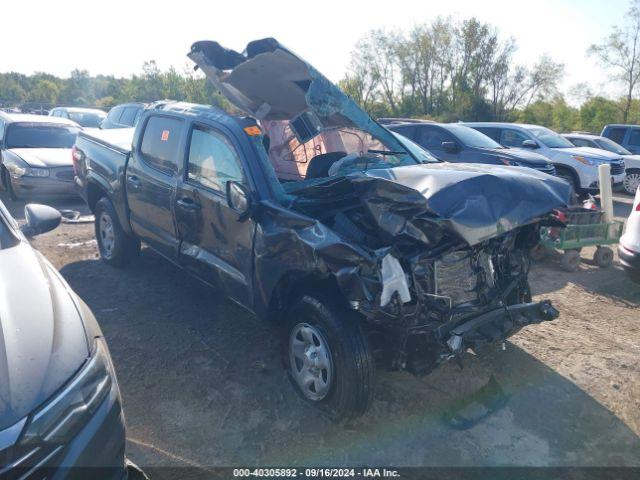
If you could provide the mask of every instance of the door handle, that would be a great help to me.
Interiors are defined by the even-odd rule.
[[[177,205],[181,208],[187,210],[193,211],[197,211],[201,209],[201,206],[198,204],[192,199],[188,197],[184,197],[177,200]]]
[[[131,175],[127,177],[127,181],[131,187],[135,189],[139,188],[141,184],[139,178],[135,175]]]

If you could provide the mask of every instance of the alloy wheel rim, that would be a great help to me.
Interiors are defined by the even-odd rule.
[[[331,353],[326,340],[323,335],[317,328],[306,323],[299,323],[291,331],[289,342],[289,356],[292,375],[303,394],[307,398],[314,401],[319,401],[326,397],[330,390],[333,378],[333,366]]]
[[[637,190],[640,185],[640,173],[632,173],[626,175],[623,182],[624,187],[627,193],[631,194],[635,194]]]
[[[113,222],[109,214],[103,212],[100,217],[99,226],[99,231],[103,255],[107,258],[111,258],[113,251],[115,243],[115,235],[113,226]]]

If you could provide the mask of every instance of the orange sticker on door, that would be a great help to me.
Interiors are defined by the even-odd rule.
[[[170,133],[170,131],[168,130],[164,130],[163,132],[162,130],[161,141],[168,141]]]

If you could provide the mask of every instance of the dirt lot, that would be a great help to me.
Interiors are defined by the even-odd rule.
[[[579,273],[563,273],[552,258],[534,267],[531,280],[536,299],[550,298],[562,313],[557,321],[526,329],[506,343],[506,351],[496,350],[481,356],[467,355],[462,370],[455,364],[447,364],[422,380],[406,374],[378,372],[378,389],[372,411],[352,425],[340,428],[320,417],[298,400],[280,368],[276,330],[269,324],[261,323],[146,249],[137,263],[126,270],[116,270],[99,262],[91,224],[66,225],[35,240],[34,245],[48,257],[95,313],[109,342],[122,391],[128,426],[129,456],[140,465],[211,466],[248,465],[353,465],[440,466],[495,465],[607,466],[640,465],[640,287],[629,282],[618,267],[602,270],[587,263],[591,251],[585,251]],[[450,404],[474,394],[493,374],[505,393],[506,405],[466,430],[454,429],[442,419]],[[630,204],[617,203],[617,213],[625,216]],[[22,207],[4,200],[18,218]]]

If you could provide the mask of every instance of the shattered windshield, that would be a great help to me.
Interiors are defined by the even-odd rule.
[[[358,171],[365,171],[370,169],[389,168],[420,163],[405,148],[398,150],[403,145],[398,143],[392,148],[366,131],[351,127],[340,127],[325,129],[306,142],[300,142],[291,129],[288,121],[262,121],[270,159],[278,180],[285,185],[316,179],[339,176]]]

